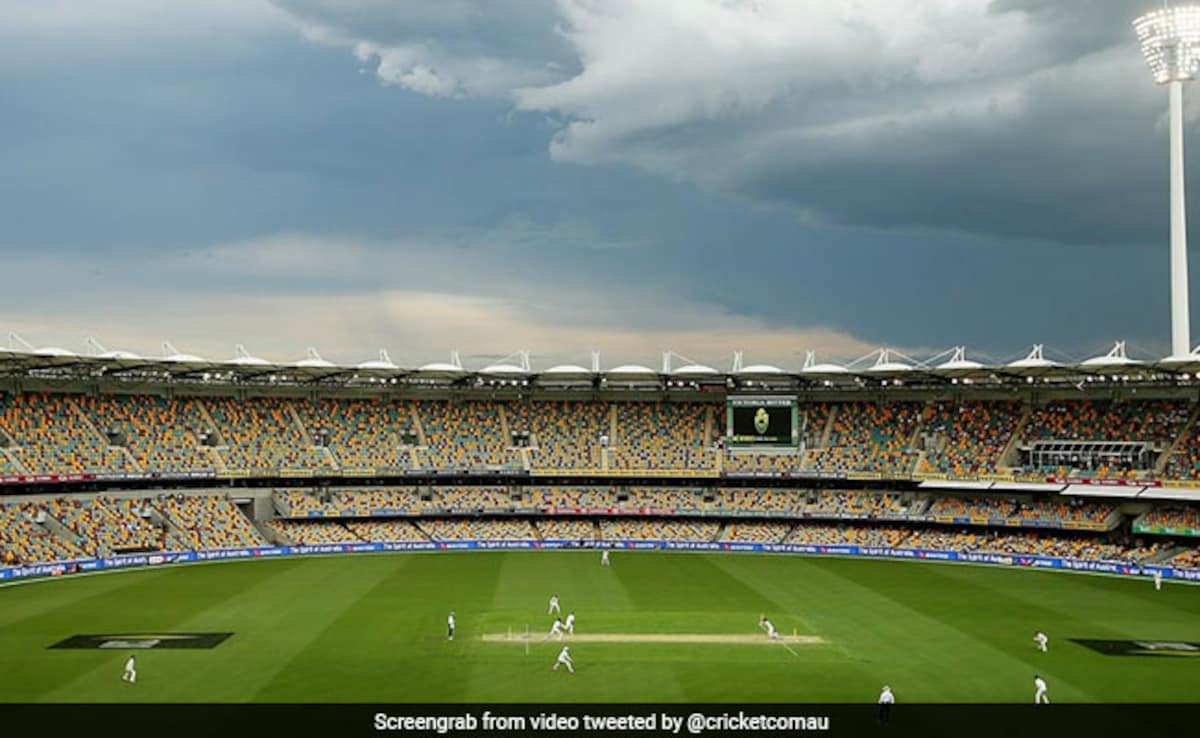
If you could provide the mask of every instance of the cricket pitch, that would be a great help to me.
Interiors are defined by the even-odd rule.
[[[782,635],[775,640],[761,634],[710,634],[688,633],[582,633],[573,635],[569,634],[564,636],[563,643],[644,643],[669,644],[760,645],[784,644],[797,645],[817,645],[827,643],[822,637],[811,635]],[[508,633],[489,633],[481,636],[481,640],[488,642],[510,642],[521,643],[527,641],[537,642],[556,639],[548,639],[542,634]]]

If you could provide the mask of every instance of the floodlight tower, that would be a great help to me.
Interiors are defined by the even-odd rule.
[[[1164,7],[1137,18],[1133,23],[1145,59],[1157,84],[1167,86],[1169,94],[1170,174],[1170,265],[1172,332],[1172,357],[1183,357],[1190,354],[1186,216],[1184,173],[1182,90],[1183,82],[1193,80],[1200,71],[1200,6],[1171,6],[1164,2]]]

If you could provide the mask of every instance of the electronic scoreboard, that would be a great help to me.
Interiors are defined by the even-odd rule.
[[[799,442],[798,413],[797,399],[793,397],[767,396],[752,397],[748,396],[732,396],[727,399],[727,435],[730,446],[797,446]]]

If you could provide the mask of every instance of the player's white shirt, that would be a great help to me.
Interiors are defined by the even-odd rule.
[[[131,672],[135,670],[135,659],[131,655],[126,662],[125,667],[125,672]]]
[[[556,635],[561,634],[563,626],[562,621],[557,618],[552,625],[551,634]]]
[[[884,688],[881,692],[878,702],[881,704],[893,704],[895,701],[893,693],[889,688]]]
[[[1035,636],[1034,640],[1041,646],[1044,648],[1048,640],[1047,636],[1043,633],[1039,632]]]
[[[1047,690],[1047,686],[1045,681],[1039,677],[1034,680],[1035,686],[1039,692]]]
[[[455,618],[453,614],[448,616],[447,621],[449,628],[453,629],[455,626]]]
[[[571,661],[569,653],[569,647],[564,646],[558,657],[558,662],[563,663],[567,663]]]
[[[569,629],[573,627],[575,620],[575,615],[572,613],[567,616],[565,623],[565,627]]]

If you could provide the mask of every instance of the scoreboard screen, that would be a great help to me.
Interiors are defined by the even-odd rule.
[[[799,441],[797,422],[798,411],[796,397],[739,397],[735,396],[728,399],[727,404],[728,438],[731,445],[738,446],[768,445],[773,446],[797,446]]]

